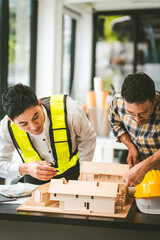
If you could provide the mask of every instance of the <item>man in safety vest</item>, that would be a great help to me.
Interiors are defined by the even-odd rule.
[[[144,177],[149,171],[160,167],[160,101],[160,97],[159,93],[155,91],[155,85],[153,81],[147,74],[143,73],[138,73],[134,74],[130,74],[126,77],[122,86],[121,93],[116,93],[113,100],[110,113],[111,127],[115,136],[117,137],[118,141],[123,142],[127,146],[128,150],[128,154],[127,161],[131,168],[125,173],[124,177],[125,185],[131,187],[140,184]]]
[[[39,99],[38,100],[33,90],[29,87],[19,83],[7,89],[2,96],[2,102],[6,115],[1,121],[0,128],[0,176],[5,178],[8,177],[17,177],[24,176],[24,181],[36,184],[40,184],[44,183],[52,178],[58,178],[65,177],[67,180],[72,179],[78,179],[79,173],[79,160],[91,161],[94,153],[96,139],[96,135],[91,124],[88,120],[85,114],[79,104],[68,96],[61,94]],[[18,152],[23,162],[24,163],[11,162],[12,157],[15,147]]]

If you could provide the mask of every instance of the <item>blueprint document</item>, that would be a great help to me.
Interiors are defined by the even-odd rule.
[[[37,186],[37,185],[26,183],[17,183],[19,184],[7,185],[0,185],[0,203],[21,204],[27,200],[30,196],[32,192]],[[10,201],[7,201],[7,197],[8,199]]]

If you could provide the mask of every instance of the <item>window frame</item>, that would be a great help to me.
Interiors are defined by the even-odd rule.
[[[77,22],[81,16],[80,14],[72,9],[69,8],[65,6],[63,9],[63,17],[62,34],[64,30],[64,16],[65,14],[69,16],[70,17],[72,21],[71,32],[72,32],[71,37],[71,53],[70,51],[71,57],[70,65],[71,67],[70,73],[69,86],[69,93],[68,93],[71,97],[72,92],[72,88],[74,83],[75,63],[75,56],[76,38],[77,26]],[[63,73],[61,72],[61,93],[62,91],[63,85],[63,81],[62,77]],[[63,42],[62,44],[62,70],[63,72]],[[63,37],[62,38],[63,40]]]
[[[9,0],[0,0],[0,96],[2,96],[2,94],[5,90],[7,87],[8,68],[8,48],[9,30]],[[1,119],[4,114],[2,104],[0,104],[0,115]]]
[[[0,97],[8,86],[8,66],[9,44],[8,46],[9,38],[9,0],[0,0],[0,87]],[[30,38],[30,64],[29,75],[30,81],[30,85],[35,91],[36,85],[36,65],[37,45],[37,30],[38,10],[38,1],[36,0],[30,0],[31,15],[30,16],[31,19],[30,24],[31,33]],[[4,115],[2,104],[0,106],[0,117],[1,119]]]
[[[92,46],[93,44],[92,59],[92,75],[91,73],[92,78],[91,85],[91,89],[93,89],[93,80],[95,76],[96,55],[96,46],[97,38],[96,34],[97,30],[97,20],[100,15],[106,15],[104,16],[115,15],[130,15],[133,21],[134,21],[133,25],[134,37],[133,41],[134,47],[134,51],[133,56],[134,54],[133,67],[133,73],[136,73],[137,69],[137,56],[138,39],[137,32],[138,34],[139,18],[140,14],[148,14],[159,13],[160,15],[160,8],[156,8],[158,9],[145,9],[127,10],[123,10],[109,11],[105,11],[97,12],[93,13],[93,39]]]

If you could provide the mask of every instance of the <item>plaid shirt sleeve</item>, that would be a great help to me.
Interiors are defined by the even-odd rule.
[[[123,134],[127,133],[127,131],[121,120],[121,119],[119,115],[119,111],[124,112],[122,111],[126,111],[124,109],[122,97],[121,97],[120,93],[116,93],[114,96],[111,107],[110,108],[110,112],[109,117],[111,125],[111,130],[112,130],[114,135],[117,139],[118,142],[119,140],[119,139]]]

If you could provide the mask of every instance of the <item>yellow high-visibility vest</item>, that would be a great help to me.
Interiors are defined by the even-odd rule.
[[[62,95],[54,95],[46,99],[49,103],[47,107],[44,100],[44,104],[42,98],[42,102],[47,109],[47,113],[48,111],[51,123],[51,143],[54,157],[57,162],[57,169],[59,170],[58,175],[63,173],[72,167],[75,166],[79,159],[78,149],[74,152],[76,153],[72,153],[72,147],[70,135],[69,130],[67,123],[66,100],[66,96]],[[33,145],[30,138],[28,133],[20,129],[14,122],[10,122],[10,126],[9,128],[12,140],[17,150],[20,154],[22,159],[25,163],[36,161],[41,161],[41,157]]]

